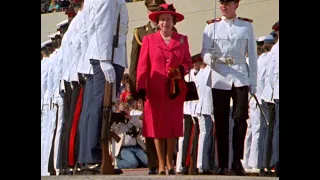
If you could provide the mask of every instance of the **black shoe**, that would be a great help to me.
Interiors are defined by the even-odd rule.
[[[273,177],[274,175],[273,176],[274,173],[270,170],[272,169],[268,168],[267,169],[265,172],[265,176],[269,177]]]
[[[211,171],[207,170],[203,170],[203,172],[201,173],[197,173],[200,175],[212,175],[213,173]]]
[[[235,173],[235,175],[243,176],[245,175],[245,171],[240,160],[234,160],[232,164],[232,169]]]
[[[276,163],[275,170],[275,176],[278,177],[279,177],[279,163]]]
[[[227,175],[227,171],[228,172],[227,168],[218,168],[216,172],[215,171],[215,175]]]
[[[68,168],[63,170],[63,175],[73,175],[73,173],[74,169],[70,167],[68,167]]]
[[[82,174],[84,166],[83,168],[81,165],[82,164],[76,164],[76,166],[75,166],[73,171],[73,175],[78,175]]]
[[[59,175],[65,175],[65,169],[61,169],[59,172]]]
[[[158,174],[161,175],[166,175],[166,172],[164,171],[162,171]]]
[[[114,169],[114,174],[123,174],[123,171],[120,169]]]
[[[153,167],[151,168],[149,168],[148,176],[149,175],[157,175],[158,173],[157,172],[157,168]]]
[[[259,171],[259,176],[266,176],[266,174],[264,170],[264,168],[261,168]]]
[[[102,164],[97,163],[99,164],[87,164],[85,168],[85,171],[93,174],[99,174],[100,173],[101,165]]]
[[[169,175],[176,175],[176,173],[174,169],[172,168],[168,171]]]
[[[189,167],[185,166],[184,166],[182,170],[182,175],[189,175]]]

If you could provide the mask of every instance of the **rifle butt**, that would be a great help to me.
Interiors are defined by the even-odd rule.
[[[109,142],[106,140],[101,143],[102,153],[102,160],[100,173],[103,175],[110,174],[114,174],[114,166],[112,164],[112,158],[109,152]]]

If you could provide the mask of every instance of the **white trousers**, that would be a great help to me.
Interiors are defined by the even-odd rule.
[[[49,175],[47,170],[44,169],[45,154],[45,150],[44,150],[46,145],[45,141],[47,129],[46,128],[49,116],[49,105],[45,104],[43,106],[41,117],[41,176],[44,176]]]
[[[41,151],[42,156],[41,158],[42,164],[41,168],[42,168],[41,174],[42,176],[46,176],[49,175],[48,170],[48,166],[49,162],[50,152],[52,145],[52,141],[54,133],[55,127],[56,116],[56,112],[57,108],[53,106],[52,105],[51,110],[49,105],[45,105],[45,108],[48,113],[48,117],[43,120],[46,120],[42,123],[45,123],[40,127],[44,128],[44,133],[43,142],[42,140],[43,145],[42,152]]]
[[[244,168],[246,169],[251,168],[248,165],[248,161],[249,159],[251,146],[252,138],[251,120],[251,119],[250,118],[247,121],[247,129],[244,145],[244,154],[242,162]],[[249,117],[250,117],[251,113],[250,114],[251,109],[249,109]]]
[[[260,111],[254,99],[252,97],[249,103],[249,119],[247,120],[248,126],[246,135],[245,139],[244,154],[243,164],[244,168],[257,168],[258,166],[258,146],[259,142],[260,126]]]
[[[199,125],[199,134],[198,147],[197,166],[197,167],[200,173],[201,170],[206,170],[206,171],[210,169],[210,162],[211,153],[210,149],[212,148],[213,134],[212,127],[213,129],[213,123],[210,115],[199,115],[198,119]]]
[[[176,163],[176,172],[182,172],[182,153],[183,143],[184,137],[182,136],[183,137],[179,137],[178,140],[178,148]],[[183,120],[183,132],[184,130],[184,118]]]
[[[254,112],[254,118],[251,118],[251,126],[252,140],[251,144],[250,153],[248,161],[248,166],[250,166],[252,168],[258,168],[258,155],[259,149],[258,145],[259,143],[260,127],[261,119],[260,117],[261,113],[259,108],[257,106]]]
[[[177,160],[176,161],[176,172],[182,172],[182,153],[183,143],[184,137],[179,137],[178,144]]]
[[[58,95],[55,100],[58,105],[58,110],[57,125],[56,134],[54,144],[54,160],[53,158],[54,164],[54,168],[56,172],[57,175],[59,175],[59,168],[61,167],[58,167],[59,159],[59,152],[61,131],[64,120],[63,111],[63,99]]]

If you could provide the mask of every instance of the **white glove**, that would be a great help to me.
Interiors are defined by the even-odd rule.
[[[256,86],[252,85],[249,86],[249,91],[251,95],[256,94],[257,90]]]
[[[100,66],[103,72],[107,82],[112,83],[115,81],[116,76],[114,68],[112,64],[108,61],[100,61]]]

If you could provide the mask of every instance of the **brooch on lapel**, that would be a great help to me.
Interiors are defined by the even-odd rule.
[[[184,43],[184,39],[183,35],[180,39],[180,44],[183,44]]]

